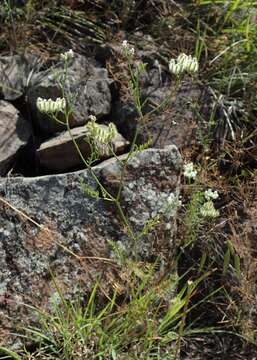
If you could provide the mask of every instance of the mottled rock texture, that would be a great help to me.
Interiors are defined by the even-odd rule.
[[[4,101],[0,101],[0,176],[5,175],[12,165],[14,163],[17,153],[22,147],[26,145],[28,141],[32,134],[32,130],[30,124],[24,119],[16,108],[11,104]]]
[[[136,127],[138,130],[138,142],[143,143],[151,139],[153,147],[160,148],[173,143],[181,149],[186,148],[197,142],[197,126],[197,117],[194,108],[200,106],[202,97],[204,96],[204,92],[198,84],[193,84],[189,81],[182,84],[175,92],[176,86],[175,82],[170,80],[170,76],[164,71],[153,65],[146,73],[142,75],[140,83],[142,103],[144,104],[142,111],[145,116],[143,126],[139,122],[138,115],[133,100],[129,101],[120,99],[114,103],[112,111],[112,119],[116,124],[121,134],[131,141],[134,135]]]
[[[39,160],[40,165],[55,172],[64,172],[76,167],[83,166],[83,162],[76,148],[68,130],[42,143],[36,153]],[[78,145],[83,156],[86,160],[91,154],[91,148],[86,138],[88,132],[86,126],[71,128],[71,133],[74,140]],[[124,139],[122,135],[118,134],[112,141],[112,146],[115,154],[120,154],[124,152],[129,143]],[[106,145],[99,148],[99,154],[98,156],[100,161],[112,156]],[[107,125],[99,125],[103,128],[107,128]]]
[[[170,146],[163,149],[148,149],[130,159],[126,170],[123,175],[124,187],[121,193],[121,204],[133,229],[137,232],[143,228],[145,221],[160,214],[160,222],[150,235],[141,237],[136,247],[129,238],[115,208],[102,200],[89,197],[81,189],[81,179],[96,190],[96,185],[90,172],[86,170],[74,173],[33,178],[17,178],[0,180],[0,308],[0,345],[19,345],[18,338],[10,333],[22,333],[22,328],[37,322],[37,315],[26,304],[42,309],[50,307],[57,293],[50,271],[54,274],[55,280],[65,297],[87,293],[97,277],[101,274],[104,286],[108,285],[108,275],[112,269],[103,261],[82,258],[87,256],[108,257],[112,254],[107,241],[112,240],[127,249],[129,255],[136,251],[138,257],[153,260],[160,256],[166,264],[171,261],[176,249],[175,232],[175,210],[170,217],[162,212],[171,193],[178,197],[181,165],[181,158],[176,146]],[[117,191],[121,170],[118,160],[110,159],[94,168],[95,173],[101,178],[105,186],[113,193]]]
[[[29,87],[30,80],[32,76],[40,67],[39,61],[36,56],[31,56],[13,55],[11,56],[4,56],[0,57],[0,95],[3,99],[8,100],[15,100],[22,96],[26,91],[27,87]]]
[[[111,98],[110,85],[112,81],[108,76],[107,69],[98,67],[96,63],[80,55],[76,55],[67,69],[65,84],[65,94],[72,103],[73,110],[70,120],[70,126],[73,127],[84,125],[87,121],[89,115],[91,114],[99,118],[110,113],[111,107]],[[46,71],[38,72],[33,78],[28,93],[27,99],[32,112],[33,117],[37,122],[42,130],[48,133],[53,133],[65,128],[65,127],[52,120],[47,116],[41,113],[37,110],[36,103],[38,97],[49,99],[50,98],[54,100],[58,97],[62,96],[60,89],[57,84],[57,77],[63,74],[63,63],[59,63]]]

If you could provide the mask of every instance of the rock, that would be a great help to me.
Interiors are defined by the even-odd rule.
[[[32,134],[31,126],[21,115],[15,107],[9,103],[4,101],[0,101],[0,176],[4,176],[10,168],[14,162],[18,151],[24,146],[28,143],[28,141]]]
[[[39,63],[36,56],[29,55],[31,56],[14,55],[12,56],[6,56],[0,57],[0,95],[3,99],[8,100],[15,100],[24,95],[26,87],[29,85],[29,80],[34,71],[36,71],[36,68],[39,68]]]
[[[77,54],[68,68],[65,86],[65,90],[67,97],[74,100],[73,105],[74,110],[70,119],[70,123],[71,127],[75,127],[86,124],[89,114],[95,115],[98,119],[107,114],[111,111],[111,94],[109,86],[112,82],[108,77],[107,70],[99,67],[91,61]],[[32,85],[29,90],[27,99],[33,115],[37,121],[41,130],[47,133],[53,133],[64,129],[65,127],[52,120],[47,116],[39,112],[36,106],[36,101],[38,97],[55,99],[62,96],[59,88],[58,88],[55,75],[63,71],[63,64],[61,63],[43,72],[39,72],[32,80]]]
[[[67,131],[42,143],[36,153],[39,160],[40,165],[53,171],[64,172],[76,167],[83,166],[83,162],[78,153],[68,131]],[[71,133],[78,145],[85,159],[89,157],[91,153],[91,148],[85,139],[87,132],[86,126],[71,129]],[[118,133],[112,144],[114,150],[116,154],[120,154],[124,152],[129,143]],[[105,159],[111,156],[106,148],[101,148],[99,155],[99,160]],[[105,129],[106,125],[99,125]]]
[[[12,348],[22,346],[21,341],[27,341],[13,334],[22,333],[23,329],[38,323],[38,315],[29,306],[49,310],[58,299],[58,294],[51,273],[54,274],[55,281],[65,298],[69,299],[87,294],[101,274],[101,285],[107,292],[113,278],[113,267],[98,258],[107,258],[113,255],[108,246],[109,240],[124,248],[129,255],[135,255],[154,260],[158,257],[167,262],[171,262],[176,251],[175,230],[176,207],[169,215],[165,213],[168,198],[173,194],[178,197],[181,158],[175,145],[162,149],[148,149],[130,159],[124,175],[124,187],[121,193],[121,202],[132,228],[136,231],[142,230],[145,220],[150,219],[159,214],[161,220],[151,235],[141,237],[136,244],[129,238],[123,224],[114,208],[106,201],[86,195],[81,186],[81,180],[97,192],[97,186],[89,170],[66,174],[46,176],[35,178],[24,178],[0,179],[0,264],[1,268],[0,281],[0,344]],[[102,179],[105,186],[112,191],[116,190],[120,172],[119,161],[110,159],[93,168],[94,173]]]
[[[101,176],[108,189],[113,195],[117,194],[121,174],[123,174],[124,187],[122,192],[121,203],[126,215],[133,229],[138,233],[142,230],[146,222],[156,219],[156,216],[160,216],[161,220],[152,233],[142,237],[140,241],[135,244],[136,248],[136,253],[145,259],[150,260],[156,259],[159,255],[167,260],[174,249],[171,252],[170,242],[174,237],[176,228],[173,220],[179,203],[178,196],[178,185],[180,169],[182,165],[182,161],[176,146],[170,145],[164,150],[149,149],[138,154],[130,160],[125,172],[122,171],[120,163],[112,161],[109,166],[104,167],[101,172]],[[119,241],[126,245],[125,248],[130,249],[132,256],[134,251],[126,236],[125,239],[120,233]],[[176,199],[167,211],[168,204],[174,193]],[[125,154],[122,158],[126,157]]]
[[[142,104],[145,100],[143,111],[145,118],[144,126],[140,126],[136,109],[132,101],[125,101],[119,100],[113,104],[112,120],[117,126],[120,133],[130,141],[132,141],[136,128],[139,128],[138,137],[138,143],[144,143],[152,139],[152,147],[164,147],[165,145],[174,144],[180,148],[190,146],[196,142],[196,136],[197,122],[196,117],[192,109],[192,104],[196,102],[198,104],[203,92],[201,88],[197,85],[185,82],[179,90],[175,97],[173,91],[175,84],[171,82],[166,73],[153,66],[141,79],[141,84]],[[164,103],[166,100],[166,106],[162,109],[153,112],[153,109],[159,105]]]
[[[158,147],[163,147],[169,144],[175,144],[180,149],[188,148],[198,142],[197,131],[198,127],[197,122],[197,118],[193,110],[194,104],[199,104],[203,92],[198,85],[193,84],[186,82],[179,90],[176,96],[171,97],[164,111],[160,111],[150,116],[144,129],[144,132],[141,132],[141,142],[146,142],[149,137],[152,138],[153,146]],[[166,86],[150,93],[148,104],[161,104],[161,102],[168,98],[172,88]],[[145,109],[145,113],[149,113],[153,108],[153,106],[149,106]]]

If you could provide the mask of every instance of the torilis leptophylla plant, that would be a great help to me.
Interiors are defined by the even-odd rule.
[[[129,236],[135,244],[140,235],[135,234],[126,217],[120,203],[120,199],[123,183],[124,170],[130,157],[132,157],[135,152],[136,146],[136,134],[130,150],[125,159],[121,161],[114,152],[112,146],[112,142],[118,133],[115,124],[110,123],[108,127],[103,127],[96,122],[97,120],[94,115],[90,115],[85,126],[86,126],[87,130],[86,140],[91,147],[91,155],[86,159],[83,155],[72,133],[69,122],[69,119],[72,112],[72,103],[74,103],[74,99],[70,99],[65,92],[65,84],[67,76],[68,67],[74,56],[73,50],[70,50],[61,55],[61,59],[64,63],[64,67],[62,72],[55,74],[55,77],[61,93],[62,97],[58,98],[55,100],[38,98],[36,103],[39,111],[49,115],[52,119],[61,124],[66,126],[75,147],[82,161],[91,172],[92,176],[99,188],[100,192],[96,191],[83,182],[81,184],[84,190],[88,195],[114,203],[123,222]],[[108,147],[110,152],[117,160],[121,166],[121,175],[119,188],[116,195],[112,195],[99,180],[92,167],[95,161],[98,160],[98,152],[103,146]],[[129,67],[131,71],[131,87],[139,114],[142,114],[141,110],[139,86],[139,73],[143,67],[143,66],[137,68],[136,73],[132,73],[132,65],[131,63],[133,52],[127,47],[126,53],[130,60],[129,63]],[[64,120],[60,120],[58,117],[58,113],[62,113],[64,116]],[[125,49],[125,43],[122,48]]]
[[[62,124],[65,124],[78,153],[85,166],[89,169],[100,190],[100,194],[83,183],[83,188],[89,195],[115,203],[120,216],[130,237],[135,243],[143,234],[135,234],[120,205],[120,200],[124,177],[126,167],[130,158],[139,150],[144,149],[136,146],[139,130],[137,126],[130,150],[126,157],[122,161],[115,155],[111,144],[117,133],[116,126],[111,122],[107,128],[101,127],[96,121],[96,117],[91,114],[87,120],[87,142],[91,145],[92,155],[87,159],[85,159],[77,143],[72,134],[69,122],[69,119],[72,112],[72,105],[75,99],[69,98],[65,92],[65,85],[68,67],[73,59],[75,54],[70,50],[60,56],[64,64],[64,70],[56,75],[56,80],[62,96],[55,100],[37,98],[37,104],[38,110],[47,114],[56,121]],[[103,145],[109,147],[110,151],[121,165],[121,173],[119,187],[116,195],[112,195],[101,183],[93,171],[92,166],[95,160],[98,160],[98,148]],[[140,88],[140,76],[146,70],[146,65],[140,62],[136,66],[134,61],[135,53],[135,49],[124,40],[121,47],[123,55],[127,61],[128,68],[130,77],[129,86],[138,114],[140,127],[143,123],[144,119],[142,108]],[[187,72],[192,73],[198,71],[198,64],[195,59],[182,54],[178,59],[176,65],[179,65],[180,73]],[[172,60],[169,67],[172,74],[178,75],[178,70],[174,68]],[[171,200],[166,204],[170,214],[175,198],[171,205]],[[64,120],[58,119],[58,113],[63,113]],[[151,226],[147,226],[142,230],[145,234],[145,228],[151,228]],[[181,203],[176,201],[176,206]]]

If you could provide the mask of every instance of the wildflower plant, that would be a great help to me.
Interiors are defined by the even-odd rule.
[[[127,249],[122,248],[123,242],[120,246],[113,242],[113,247],[119,255],[123,265],[129,270],[131,275],[128,285],[132,287],[132,295],[130,303],[126,306],[122,321],[108,320],[106,315],[110,315],[115,302],[116,293],[104,310],[97,315],[97,322],[94,314],[95,308],[93,301],[97,290],[94,289],[85,313],[79,320],[83,319],[81,339],[86,342],[89,337],[95,334],[95,329],[102,334],[98,345],[100,354],[107,358],[111,353],[116,359],[116,349],[127,347],[130,343],[130,331],[134,332],[135,324],[135,317],[142,330],[143,338],[150,354],[152,350],[153,340],[157,336],[166,337],[165,344],[176,342],[176,354],[178,354],[182,337],[186,331],[186,316],[190,309],[189,302],[197,284],[193,283],[187,284],[174,299],[162,317],[157,318],[156,304],[159,299],[160,288],[153,285],[155,279],[153,271],[143,270],[137,267],[137,263],[126,258]],[[120,200],[126,168],[129,160],[136,154],[145,149],[145,146],[137,146],[139,128],[136,129],[129,153],[121,160],[117,157],[112,148],[112,142],[117,134],[116,126],[112,123],[105,127],[101,126],[94,115],[90,115],[85,125],[87,130],[86,140],[91,147],[92,153],[88,158],[84,157],[71,131],[69,121],[73,108],[73,101],[67,95],[65,91],[65,84],[68,67],[74,56],[72,50],[60,55],[64,64],[63,72],[57,76],[57,82],[60,88],[61,97],[55,100],[38,98],[37,103],[38,110],[47,114],[54,120],[66,125],[68,131],[76,149],[82,161],[91,174],[96,183],[95,188],[89,186],[81,180],[81,186],[85,193],[93,198],[108,201],[114,204],[124,225],[127,234],[133,242],[132,257],[137,260],[136,245],[138,241],[146,236],[156,228],[163,219],[168,220],[174,217],[177,210],[182,204],[177,195],[173,193],[165,195],[166,205],[146,221],[141,230],[134,231],[121,206]],[[98,151],[101,146],[107,147],[116,159],[121,167],[120,182],[115,196],[103,185],[94,172],[93,166],[98,157]],[[140,76],[145,70],[146,65],[142,63],[134,64],[133,59],[136,51],[125,41],[122,45],[123,53],[127,61],[130,76],[129,87],[137,110],[140,126],[144,121],[140,89]],[[184,170],[184,176],[195,180],[197,172],[191,162]],[[58,322],[50,324],[56,329],[59,320],[65,319],[57,308],[59,315],[52,318]],[[168,291],[174,287],[174,278],[170,275],[165,282],[169,283]],[[149,319],[149,308],[155,314],[151,325]],[[193,71],[188,64],[183,64],[183,71]],[[113,338],[106,336],[109,332],[113,332]],[[63,116],[61,121],[58,117],[59,111]],[[78,313],[72,306],[72,311],[81,315],[80,309]],[[174,335],[171,336],[170,329],[174,329]],[[72,346],[68,357],[70,358],[73,350]],[[155,329],[152,324],[159,324]],[[107,339],[110,346],[105,346]],[[201,194],[201,202],[205,196]],[[147,330],[143,327],[146,322]],[[169,223],[165,230],[169,230]],[[70,334],[69,327],[66,334]],[[86,315],[90,315],[88,320]],[[72,345],[70,339],[68,343]]]
[[[210,189],[203,191],[196,191],[192,193],[191,198],[187,207],[185,218],[186,233],[185,240],[186,245],[194,243],[200,230],[203,225],[206,225],[207,221],[217,218],[220,215],[219,210],[216,209],[213,201],[217,199],[219,196],[218,192]],[[196,188],[200,185],[194,185]]]
[[[135,234],[120,204],[120,199],[123,183],[123,179],[126,167],[129,160],[139,149],[136,145],[138,131],[135,133],[130,150],[125,159],[121,162],[114,152],[112,142],[117,135],[117,130],[115,124],[111,123],[106,127],[97,124],[97,120],[94,114],[90,115],[86,124],[87,134],[85,139],[91,147],[91,155],[86,159],[83,155],[78,144],[72,134],[69,122],[70,116],[73,110],[73,100],[65,93],[65,84],[67,77],[67,69],[74,57],[73,51],[69,50],[60,56],[63,63],[63,70],[55,75],[56,80],[60,90],[62,97],[55,100],[37,98],[37,104],[38,110],[49,115],[53,120],[65,125],[68,131],[76,149],[83,163],[90,171],[100,191],[96,191],[83,182],[82,186],[85,192],[90,196],[114,203],[123,222],[128,235],[135,242],[140,238],[139,234]],[[103,185],[94,172],[92,167],[99,158],[99,154],[100,150],[108,151],[108,153],[113,155],[118,161],[122,168],[119,187],[116,196],[112,195]],[[129,88],[130,88],[140,119],[143,119],[139,80],[140,75],[145,68],[145,65],[141,63],[134,68],[132,58],[134,54],[134,48],[130,47],[125,40],[122,45],[123,53],[127,60],[130,76]],[[64,113],[64,120],[58,118],[58,112]],[[142,230],[145,232],[145,228]]]
[[[130,58],[132,58],[133,57],[135,53],[135,48],[130,45],[129,44],[127,40],[124,40],[122,43],[122,53],[123,53],[125,57]]]
[[[70,116],[73,110],[74,99],[67,95],[65,89],[68,67],[75,57],[72,49],[60,55],[60,58],[63,63],[63,70],[55,75],[55,77],[61,93],[61,97],[55,100],[38,98],[37,103],[38,110],[49,115],[53,119],[61,124],[65,124],[77,151],[86,168],[89,169],[98,187],[97,191],[82,183],[85,192],[90,196],[103,199],[110,202],[114,203],[123,222],[128,235],[136,244],[141,237],[148,231],[152,230],[153,225],[159,223],[159,215],[167,217],[171,217],[175,215],[177,209],[180,205],[180,200],[173,196],[170,196],[167,202],[167,207],[162,211],[153,219],[143,227],[142,234],[136,234],[132,228],[120,204],[120,199],[123,186],[123,181],[128,161],[137,153],[146,147],[137,147],[137,142],[140,126],[144,124],[143,104],[141,100],[140,83],[140,78],[146,69],[146,64],[135,61],[135,49],[125,39],[121,45],[121,51],[127,63],[130,78],[128,85],[137,110],[139,125],[136,129],[131,145],[130,150],[122,161],[116,156],[111,143],[118,133],[115,124],[111,123],[106,127],[99,125],[96,118],[93,114],[88,117],[86,125],[87,131],[86,140],[91,148],[91,155],[86,159],[83,155],[77,143],[72,134],[69,122]],[[99,158],[99,152],[103,149],[114,156],[121,166],[121,172],[119,186],[116,195],[111,194],[100,181],[92,168],[94,164]],[[178,57],[176,63],[181,69],[182,73],[188,72],[191,73],[198,71],[198,64],[195,58],[183,54]],[[197,172],[190,165],[186,173],[188,177],[195,178]],[[58,119],[58,113],[62,113],[64,117]],[[170,71],[172,67],[173,60],[170,63]]]

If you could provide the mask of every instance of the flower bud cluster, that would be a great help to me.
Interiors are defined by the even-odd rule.
[[[195,179],[197,175],[197,170],[194,169],[194,166],[192,162],[185,164],[184,167],[184,172],[183,174],[185,178],[191,179]]]
[[[66,52],[61,54],[60,56],[61,60],[65,61],[65,62],[70,60],[74,58],[74,53],[72,49],[70,49],[70,50]]]
[[[125,56],[129,57],[133,57],[135,52],[134,46],[133,48],[132,46],[128,44],[127,40],[124,40],[122,43],[122,51]]]
[[[170,72],[177,76],[185,72],[192,74],[197,72],[199,68],[199,64],[197,58],[193,57],[190,54],[189,56],[183,53],[179,55],[177,59],[171,59],[169,63],[169,68]]]
[[[66,108],[66,99],[64,98],[57,98],[56,100],[48,99],[44,99],[40,97],[39,97],[36,102],[37,107],[40,112],[51,114],[59,112],[64,112]]]
[[[103,127],[96,123],[96,117],[92,115],[91,114],[89,118],[90,120],[86,126],[88,131],[88,135],[89,139],[93,141],[97,144],[101,144],[105,145],[110,143],[117,135],[118,133],[115,124],[111,123],[109,124],[107,128]]]

